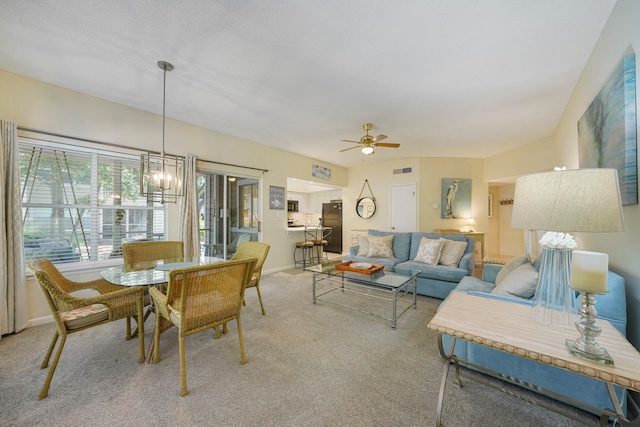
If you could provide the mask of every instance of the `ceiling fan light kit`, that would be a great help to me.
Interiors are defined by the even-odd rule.
[[[379,147],[398,148],[401,144],[393,143],[381,143],[379,142],[387,138],[387,135],[381,134],[375,137],[369,135],[369,131],[371,130],[373,125],[370,123],[366,123],[362,125],[365,132],[365,135],[360,138],[360,141],[346,140],[341,140],[344,142],[349,142],[353,143],[360,144],[361,152],[366,155],[370,155],[374,154],[374,148]],[[341,152],[350,150],[358,147],[359,146],[354,146],[346,149],[340,150]]]

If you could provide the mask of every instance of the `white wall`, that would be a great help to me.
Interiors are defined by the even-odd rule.
[[[555,166],[578,167],[578,145],[577,122],[588,107],[626,51],[631,46],[636,52],[636,74],[640,68],[637,63],[640,45],[640,2],[633,0],[618,0],[611,16],[579,80],[553,135],[549,138],[485,159],[486,176],[489,181],[502,179],[539,171],[550,170]],[[610,269],[623,276],[626,280],[628,325],[626,334],[636,348],[640,348],[640,264],[637,259],[640,254],[640,205],[623,207],[626,226],[625,233],[575,234],[581,249],[608,253],[610,257]],[[640,117],[640,106],[636,105],[637,116]],[[636,102],[640,99],[637,95]]]
[[[484,180],[484,168],[482,159],[452,158],[410,158],[382,163],[366,163],[362,166],[349,169],[349,188],[343,192],[344,225],[345,233],[349,233],[351,229],[367,229],[390,230],[390,189],[392,185],[407,183],[415,183],[417,192],[417,231],[429,232],[439,228],[446,229],[460,229],[466,225],[466,219],[442,219],[440,207],[442,178],[472,178],[472,214],[477,223],[476,231],[486,231],[488,227],[487,208],[488,185]],[[367,219],[358,218],[355,209],[355,205],[366,178],[376,199],[377,208],[374,217]],[[412,167],[412,173],[393,175],[393,169]],[[438,204],[438,208],[433,208],[434,203]],[[350,234],[345,234],[346,238],[350,238]],[[364,192],[368,196],[368,188]]]

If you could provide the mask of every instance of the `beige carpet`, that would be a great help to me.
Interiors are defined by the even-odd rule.
[[[311,302],[311,273],[281,273],[263,275],[262,292],[267,315],[262,317],[254,288],[247,291],[247,305],[243,311],[243,325],[248,363],[240,366],[236,324],[230,325],[230,333],[219,340],[213,340],[213,330],[186,337],[186,349],[189,396],[180,398],[178,348],[176,329],[166,332],[161,340],[162,360],[157,364],[137,364],[137,340],[124,341],[124,320],[69,336],[47,399],[38,402],[37,396],[46,374],[39,366],[54,329],[51,323],[0,339],[0,426],[146,425],[213,426],[433,426],[443,363],[437,354],[436,335],[425,328],[441,301],[419,296],[417,310],[410,310],[400,319],[396,331],[390,328],[389,322],[341,307]],[[570,420],[474,382],[466,380],[462,389],[448,387],[443,420],[448,426],[558,426],[598,425],[593,416],[570,408],[570,413],[581,421]],[[147,323],[146,341],[151,342],[153,315]]]

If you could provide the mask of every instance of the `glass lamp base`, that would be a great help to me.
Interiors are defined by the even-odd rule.
[[[571,260],[572,251],[568,249],[550,248],[544,248],[543,251],[537,286],[532,305],[531,319],[547,326],[571,326],[573,317],[573,292],[569,286],[570,282]]]
[[[565,343],[569,351],[572,355],[582,357],[602,364],[611,365],[615,365],[613,360],[606,349],[601,347],[601,354],[593,354],[580,349],[574,346],[574,340],[565,339]]]

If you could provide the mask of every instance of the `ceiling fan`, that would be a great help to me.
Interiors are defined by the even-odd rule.
[[[360,145],[362,153],[369,155],[374,153],[374,147],[382,147],[397,148],[401,145],[397,143],[381,143],[379,142],[387,138],[387,136],[382,134],[375,137],[369,135],[369,131],[373,128],[371,123],[363,123],[363,128],[367,135],[361,136],[360,141],[346,140],[341,141],[355,143]],[[358,146],[354,146],[339,151],[341,152],[350,150],[354,148],[358,148]]]

